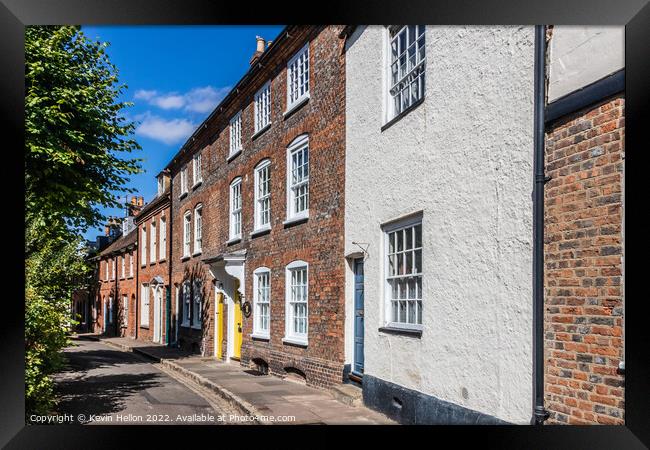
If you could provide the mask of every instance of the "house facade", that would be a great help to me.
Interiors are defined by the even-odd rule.
[[[404,423],[529,423],[532,409],[532,273],[533,101],[534,27],[414,26],[348,27],[346,41],[346,180],[345,184],[346,326],[345,330],[346,360],[353,366],[352,378],[362,382],[364,403]]]
[[[624,424],[624,188],[624,140],[625,136],[624,89],[624,27],[556,26],[547,30],[548,88],[546,122],[546,173],[550,178],[545,189],[546,234],[545,239],[545,400],[551,423],[590,424]]]
[[[140,340],[161,344],[169,344],[174,342],[170,338],[176,332],[172,328],[172,309],[171,290],[169,280],[169,265],[171,226],[169,176],[165,173],[160,173],[158,177],[158,191],[156,197],[144,206],[136,218],[135,223],[137,229],[138,251],[138,259],[135,264],[138,269],[136,286],[138,299],[135,305],[134,316],[137,322],[137,329],[135,337]]]
[[[273,374],[292,377],[312,385],[326,386],[343,381],[344,359],[343,330],[344,321],[343,194],[345,149],[344,142],[345,63],[340,36],[341,27],[290,26],[268,46],[260,39],[247,74],[198,129],[168,166],[172,176],[173,245],[172,250],[172,281],[179,307],[179,345],[192,351],[226,360],[235,360]]]
[[[137,286],[136,281],[137,273],[136,260],[138,255],[137,246],[137,235],[135,227],[135,218],[142,205],[142,199],[134,197],[132,203],[127,205],[125,218],[120,221],[115,219],[106,226],[106,234],[114,240],[96,256],[98,283],[96,301],[96,306],[93,314],[94,330],[109,336],[129,337],[136,338],[136,322],[133,310],[135,306],[137,297]]]

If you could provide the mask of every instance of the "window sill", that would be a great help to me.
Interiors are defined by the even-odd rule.
[[[188,328],[190,328],[196,330],[201,330],[202,328],[203,327],[199,326],[198,327],[193,325]]]
[[[231,162],[234,159],[239,155],[242,153],[242,149],[240,149],[235,152],[229,155],[226,160],[227,162]]]
[[[391,119],[382,126],[380,130],[382,132],[384,131],[415,109],[424,102],[424,96],[423,96],[412,104],[405,110],[398,114],[398,115]]]
[[[166,262],[166,258],[161,258],[163,259],[159,259],[159,261],[157,262],[162,263]]]
[[[307,93],[304,97],[296,102],[287,109],[283,114],[283,119],[285,120],[292,115],[301,108],[309,101],[310,97],[309,93]]]
[[[182,192],[179,196],[179,199],[184,199],[182,198],[187,197],[188,193],[187,190],[186,192]]]
[[[307,348],[308,344],[307,340],[302,340],[298,338],[294,338],[286,337],[281,340],[285,344]]]
[[[192,257],[194,257],[198,256],[202,254],[202,250],[198,250],[200,251],[195,251],[192,255]]]
[[[190,258],[190,256],[188,255],[184,256],[182,256],[180,260],[183,261],[189,260]]]
[[[191,328],[189,323],[182,323],[181,322],[180,327],[185,328]]]
[[[154,262],[150,262],[149,265],[150,266],[152,266],[156,264],[156,261],[152,261]]]
[[[309,217],[307,213],[306,215],[296,216],[288,219],[282,222],[285,227],[288,227],[297,224],[305,222],[309,219]]]
[[[377,331],[384,333],[400,335],[421,338],[422,334],[422,329],[404,328],[400,328],[392,326],[386,326],[384,327],[380,327]]]
[[[140,328],[143,329],[147,329],[147,330],[149,329],[149,325],[140,325]]]
[[[194,190],[199,187],[202,183],[202,180],[199,181],[192,186],[191,189]]]
[[[255,334],[251,334],[251,339],[253,340],[269,342],[270,340],[270,336],[268,335]]]
[[[268,227],[257,229],[255,230],[250,233],[250,237],[255,237],[267,234],[271,231],[271,227],[269,225]]]
[[[251,140],[255,140],[267,130],[271,127],[271,123],[273,122],[269,122],[269,123],[256,132],[252,135]]]
[[[231,239],[226,242],[226,245],[232,245],[241,241],[241,236],[239,237],[235,237]]]

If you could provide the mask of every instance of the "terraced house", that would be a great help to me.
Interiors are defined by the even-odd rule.
[[[344,323],[343,196],[345,147],[344,142],[344,60],[338,26],[290,26],[272,43],[259,38],[247,73],[190,138],[167,167],[172,177],[171,201],[172,219],[172,281],[178,308],[178,341],[182,347],[225,360],[238,360],[274,374],[295,377],[313,385],[327,386],[342,381],[344,366],[343,327]]]

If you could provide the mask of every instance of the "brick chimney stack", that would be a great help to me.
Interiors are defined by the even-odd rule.
[[[250,65],[253,65],[259,58],[264,52],[265,48],[265,39],[260,36],[256,36],[256,50],[252,57],[250,61]]]

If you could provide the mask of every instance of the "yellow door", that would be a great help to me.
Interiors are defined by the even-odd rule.
[[[219,360],[223,357],[223,302],[223,293],[219,292],[217,295],[217,302],[216,300],[217,308],[217,319],[216,330],[217,340],[216,355]]]
[[[234,341],[233,358],[239,359],[241,355],[242,337],[242,313],[239,302],[239,292],[235,289],[234,315]]]

